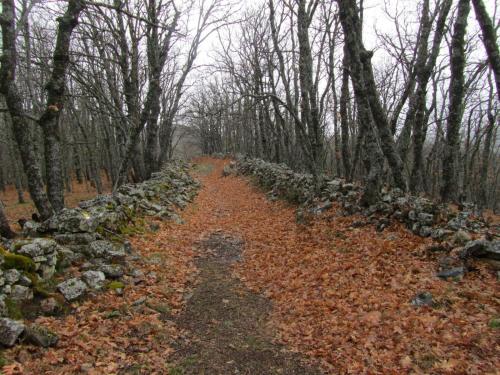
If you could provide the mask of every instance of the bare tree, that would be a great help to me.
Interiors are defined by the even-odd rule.
[[[467,19],[470,9],[470,4],[469,0],[459,0],[451,44],[451,74],[449,94],[449,109],[446,133],[446,147],[445,156],[443,160],[443,187],[441,193],[442,201],[449,201],[458,199],[458,189],[457,160],[460,144],[459,131],[463,113],[464,81],[465,53],[465,40],[467,24]]]

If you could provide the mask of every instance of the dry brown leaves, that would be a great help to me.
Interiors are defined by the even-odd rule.
[[[362,218],[337,216],[336,210],[329,211],[324,218],[307,227],[299,226],[295,223],[294,208],[282,202],[272,203],[260,192],[238,177],[220,178],[221,162],[213,162],[218,165],[207,186],[214,196],[199,211],[216,216],[206,218],[208,224],[242,235],[246,243],[244,258],[236,273],[253,289],[262,292],[274,301],[274,320],[279,330],[281,340],[294,349],[323,360],[326,370],[331,373],[451,373],[495,373],[500,366],[500,344],[498,332],[488,327],[489,320],[500,311],[499,287],[493,272],[482,268],[459,282],[444,282],[435,277],[435,262],[423,255],[420,249],[427,241],[413,235],[398,224],[378,234],[373,227],[351,228],[352,222]],[[439,304],[438,308],[416,308],[409,301],[420,291],[430,291]]]
[[[194,203],[182,214],[185,225],[163,224],[160,232],[133,239],[133,244],[144,256],[162,258],[162,263],[143,265],[146,272],[155,271],[159,278],[126,289],[124,298],[109,292],[82,303],[75,313],[63,319],[40,318],[40,322],[49,326],[62,337],[58,348],[46,350],[25,346],[10,350],[9,358],[23,364],[25,373],[63,374],[81,372],[114,374],[132,365],[140,365],[141,373],[164,373],[166,359],[171,350],[169,343],[179,335],[172,323],[160,320],[160,314],[149,308],[134,310],[129,308],[131,303],[142,296],[169,303],[174,313],[182,307],[182,298],[196,272],[192,264],[194,244],[205,234],[219,230],[241,236],[245,239],[244,261],[234,270],[250,288],[263,293],[274,301],[273,319],[281,340],[291,348],[321,360],[327,373],[379,373],[494,374],[500,366],[500,345],[498,332],[488,327],[489,319],[500,312],[499,288],[493,273],[483,268],[459,282],[445,282],[435,278],[435,263],[419,250],[425,242],[397,224],[379,234],[372,227],[350,228],[356,217],[339,217],[333,208],[323,218],[306,227],[296,225],[294,208],[282,202],[270,203],[264,195],[241,178],[220,176],[225,160],[201,159],[201,163],[210,163],[215,166],[212,173],[200,176],[204,186]],[[436,308],[416,308],[408,302],[417,292],[430,291],[440,306]],[[104,319],[105,313],[113,310],[124,311],[118,319]]]
[[[189,249],[182,226],[163,222],[159,231],[130,239],[134,247],[147,260],[135,266],[146,274],[137,285],[126,283],[124,296],[120,296],[111,290],[97,295],[79,304],[74,304],[75,310],[64,318],[41,317],[35,322],[44,325],[59,335],[60,340],[56,348],[45,349],[24,345],[19,346],[7,351],[5,355],[8,360],[23,364],[23,374],[73,374],[77,373],[100,374],[118,374],[126,370],[139,374],[167,374],[167,357],[172,352],[171,343],[178,337],[179,333],[170,319],[182,306],[185,289],[189,279],[195,274],[191,259],[193,254]],[[134,302],[139,301],[143,297],[147,298],[145,303],[134,306]]]

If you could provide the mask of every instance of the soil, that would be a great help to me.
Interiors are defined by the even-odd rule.
[[[199,254],[195,263],[199,271],[197,283],[188,299],[185,309],[176,320],[177,325],[186,333],[175,354],[172,358],[173,366],[170,370],[170,374],[302,374],[320,374],[318,370],[304,365],[299,355],[288,351],[282,346],[273,342],[273,332],[269,325],[269,314],[272,307],[269,300],[248,290],[239,280],[232,276],[231,269],[232,264],[241,260],[241,253],[244,243],[238,236],[218,231],[205,237],[197,246]]]

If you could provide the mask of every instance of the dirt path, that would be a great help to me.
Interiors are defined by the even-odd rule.
[[[187,332],[185,339],[181,342],[176,354],[172,359],[175,363],[171,370],[172,374],[267,374],[311,375],[320,373],[301,364],[299,356],[286,352],[283,347],[272,342],[272,332],[269,331],[268,322],[271,306],[268,300],[250,291],[231,275],[231,265],[241,259],[242,240],[226,233],[219,231],[210,234],[199,243],[199,257],[196,264],[200,272],[197,283],[182,314],[176,319],[178,326]]]
[[[41,317],[38,321],[60,335],[57,348],[45,349],[21,345],[4,353],[6,360],[23,364],[24,374],[170,374],[174,375],[207,374],[319,374],[319,370],[305,366],[302,359],[315,359],[321,363],[321,371],[330,374],[348,373],[393,374],[416,373],[454,374],[497,373],[500,366],[498,330],[491,326],[491,319],[499,316],[498,282],[491,270],[480,268],[461,281],[447,282],[436,278],[436,260],[420,250],[426,240],[416,237],[399,225],[394,225],[379,233],[371,226],[354,226],[362,217],[344,217],[334,208],[307,226],[296,225],[295,208],[283,202],[271,202],[245,178],[220,176],[226,161],[207,158],[200,160],[194,172],[203,186],[195,200],[181,214],[183,222],[158,222],[159,230],[130,238],[133,246],[142,256],[136,266],[143,276],[126,276],[123,296],[109,291],[75,304],[75,309],[66,317]],[[409,301],[422,290],[432,293],[436,307],[415,308]]]

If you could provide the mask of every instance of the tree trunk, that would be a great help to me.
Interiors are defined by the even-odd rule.
[[[344,178],[349,180],[351,175],[351,164],[349,146],[349,128],[348,109],[347,109],[349,98],[349,76],[348,63],[345,55],[344,57],[343,63],[342,80],[341,94],[340,101],[340,119],[342,135],[341,136],[342,160],[343,166]]]
[[[497,41],[496,30],[490,17],[487,12],[483,0],[472,0],[477,20],[481,28],[483,37],[482,39],[487,53],[490,66],[494,74],[498,98],[500,101],[500,53]]]
[[[467,19],[470,9],[470,5],[469,0],[459,0],[457,13],[451,43],[451,56],[450,67],[451,73],[449,93],[449,105],[445,149],[445,155],[443,161],[443,186],[441,192],[441,197],[443,201],[456,201],[458,197],[458,192],[457,159],[459,153],[460,143],[460,127],[463,114],[464,82],[465,54],[465,40],[467,24]]]
[[[12,127],[14,136],[19,148],[21,158],[25,172],[28,178],[28,187],[33,201],[43,220],[49,218],[52,214],[52,208],[44,191],[44,185],[41,171],[39,167],[37,156],[34,149],[29,125],[26,119],[23,106],[23,99],[20,94],[15,82],[16,76],[17,52],[16,47],[15,24],[15,6],[13,0],[2,0],[2,15],[1,19],[2,35],[2,47],[3,53],[1,58],[0,79],[0,89],[5,98],[6,103],[12,122]]]
[[[482,159],[480,172],[479,193],[479,204],[483,207],[487,207],[488,201],[488,190],[489,186],[487,181],[488,177],[488,173],[491,147],[493,142],[493,136],[495,125],[495,116],[492,109],[492,102],[493,98],[490,96],[489,106],[487,115],[488,119],[488,125],[486,131],[486,138],[483,147]]]
[[[309,165],[309,169],[315,179],[317,179],[322,168],[323,156],[323,148],[322,133],[319,116],[319,112],[316,98],[317,94],[313,81],[313,63],[309,35],[310,20],[312,19],[312,15],[306,9],[306,0],[298,0],[297,23],[297,36],[299,47],[299,75],[301,103],[301,116],[302,120],[306,125],[310,148],[309,152],[310,156]]]
[[[360,127],[358,139],[363,138],[364,145],[363,162],[367,172],[365,176],[365,189],[361,201],[362,205],[367,206],[374,204],[378,201],[381,188],[381,180],[383,161],[383,157],[377,143],[370,104],[369,97],[365,80],[365,73],[361,59],[362,47],[359,41],[361,30],[356,3],[352,0],[339,0],[340,19],[344,33],[345,52],[347,53],[347,60],[349,64],[349,70],[356,100],[358,112],[358,122]]]
[[[2,202],[0,202],[0,236],[11,239],[15,237],[15,233],[11,230],[8,220],[5,214]]]
[[[64,207],[64,179],[62,165],[62,153],[61,138],[59,121],[61,112],[63,108],[64,98],[66,86],[66,73],[69,62],[69,53],[71,37],[74,29],[77,25],[79,16],[84,7],[84,0],[69,0],[67,9],[64,15],[58,19],[59,23],[57,33],[56,43],[53,58],[53,67],[50,79],[46,86],[47,92],[47,101],[45,111],[38,121],[44,133],[45,157],[47,176],[47,191],[48,197],[52,206],[55,211],[61,211]]]

